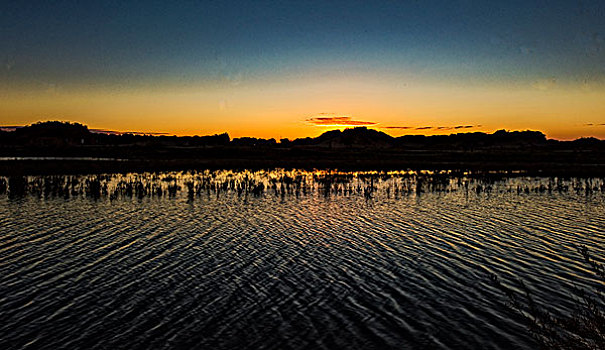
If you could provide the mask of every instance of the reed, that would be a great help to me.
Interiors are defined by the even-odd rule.
[[[426,193],[451,193],[461,191],[468,195],[491,195],[497,193],[509,193],[519,195],[563,193],[584,196],[605,193],[605,178],[562,178],[558,177],[540,178],[494,173],[426,172],[403,171],[399,172],[357,172],[284,170],[278,169],[270,171],[194,171],[182,172],[82,175],[22,176],[0,177],[0,194],[15,198],[29,195],[40,197],[89,197],[94,199],[105,198],[115,199],[119,198],[176,197],[183,193],[190,201],[202,196],[219,198],[224,195],[240,198],[271,196],[284,199],[317,196],[328,198],[335,196],[359,196],[369,200],[379,198],[398,199],[410,196],[421,196]]]
[[[497,287],[507,298],[507,307],[527,322],[529,332],[542,349],[585,349],[590,350],[605,349],[605,296],[603,289],[605,282],[605,267],[593,258],[586,246],[580,246],[576,248],[580,256],[600,283],[588,290],[575,287],[570,291],[574,302],[574,310],[567,315],[559,315],[552,312],[535,302],[532,293],[522,280],[517,281],[524,294],[518,293],[503,285],[497,276],[492,274],[490,278],[493,285]]]

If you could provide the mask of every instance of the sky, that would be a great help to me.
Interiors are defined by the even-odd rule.
[[[406,134],[447,134],[461,132],[539,129],[552,138],[567,139],[589,136],[605,139],[605,1],[594,1],[433,1],[429,0],[317,1],[38,1],[0,1],[0,125],[24,125],[43,120],[77,121],[97,129],[195,135],[227,132],[233,137],[246,136],[284,138],[315,136],[331,129],[364,125],[396,136]]]

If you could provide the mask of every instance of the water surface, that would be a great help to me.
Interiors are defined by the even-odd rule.
[[[512,287],[517,278],[523,279],[535,293],[536,299],[556,312],[570,311],[569,289],[574,285],[584,287],[597,283],[573,247],[583,243],[598,257],[605,256],[602,243],[605,235],[604,179],[500,178],[401,173],[333,173],[276,171],[272,172],[205,172],[4,179],[5,192],[0,198],[0,345],[3,349],[112,348],[304,349],[471,348],[484,349],[533,348],[524,323],[503,306],[505,298],[486,278],[493,272]]]

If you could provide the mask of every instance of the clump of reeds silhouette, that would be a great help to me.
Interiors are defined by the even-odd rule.
[[[270,196],[285,199],[291,197],[321,196],[327,198],[334,196],[359,196],[369,200],[375,198],[398,199],[410,196],[421,196],[426,193],[449,193],[461,191],[467,194],[480,196],[495,193],[509,193],[521,196],[533,194],[572,193],[589,196],[598,193],[605,193],[605,178],[536,178],[498,173],[471,173],[444,171],[358,172],[283,170],[261,171],[200,171],[161,173],[147,173],[52,176],[14,176],[0,179],[0,194],[7,194],[11,198],[29,195],[41,197],[89,197],[95,199],[107,197],[112,200],[119,198],[175,197],[184,191],[189,201],[201,196],[219,198],[224,195],[235,195],[239,198]]]
[[[530,334],[543,349],[587,349],[592,350],[605,349],[605,297],[603,287],[605,283],[605,267],[594,259],[585,245],[576,248],[582,259],[588,266],[599,283],[590,290],[586,290],[574,287],[571,291],[574,296],[574,309],[569,315],[558,315],[539,305],[535,302],[531,292],[522,280],[517,281],[524,294],[517,293],[501,283],[496,275],[490,275],[492,283],[505,294],[508,300],[507,304],[508,308],[526,320]]]
[[[8,192],[9,198],[13,197],[12,198],[24,196],[27,192],[26,190],[27,188],[27,179],[23,177],[17,176],[14,177],[10,177],[8,180]]]
[[[8,185],[6,179],[2,178],[0,178],[0,195],[2,195],[6,193],[8,188]]]

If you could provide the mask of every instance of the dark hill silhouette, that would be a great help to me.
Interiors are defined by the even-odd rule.
[[[319,136],[279,141],[248,137],[231,139],[227,133],[204,136],[175,136],[92,132],[83,124],[51,121],[38,123],[11,131],[0,131],[0,157],[65,157],[119,159],[114,161],[81,164],[66,160],[59,162],[20,160],[0,162],[0,173],[95,172],[198,168],[218,167],[223,168],[251,168],[284,167],[359,169],[439,169],[526,170],[559,173],[580,172],[586,174],[605,174],[605,141],[592,138],[583,138],[573,141],[548,140],[540,131],[513,131],[499,130],[491,134],[479,132],[429,136],[413,135],[393,137],[383,132],[363,127],[328,131]]]
[[[313,146],[338,149],[345,148],[384,148],[399,147],[416,149],[420,148],[437,149],[470,149],[533,146],[546,145],[547,141],[559,143],[555,140],[547,140],[544,134],[538,131],[511,131],[499,130],[492,134],[479,132],[429,136],[419,135],[406,135],[395,138],[383,132],[362,127],[328,131],[315,138],[301,138],[293,140],[282,139],[279,144],[273,139],[246,137],[231,139],[227,133],[204,136],[170,136],[107,132],[103,133],[93,133],[83,124],[54,121],[40,122],[11,131],[0,131],[0,145],[30,145],[47,144],[49,140],[56,140],[56,143],[72,145],[128,145],[151,146],[180,146],[184,147],[207,146],[272,147],[278,146],[298,147]],[[585,138],[574,141],[575,146],[591,145],[602,145],[603,141],[592,138]]]
[[[319,145],[332,148],[355,147],[376,147],[380,148],[393,146],[393,137],[385,133],[364,127],[358,127],[354,128],[346,129],[344,131],[336,130],[325,132],[316,139],[316,144]]]
[[[31,125],[15,129],[17,136],[34,137],[86,137],[90,135],[90,132],[87,126],[77,123],[62,122],[56,121],[48,121],[44,122],[38,122]]]
[[[273,139],[266,139],[250,137],[242,137],[240,138],[236,138],[231,141],[231,146],[248,147],[259,147],[276,146],[276,140],[272,138]]]
[[[377,148],[396,147],[416,149],[472,149],[498,147],[496,148],[509,147],[536,146],[545,145],[547,141],[546,136],[540,131],[511,131],[499,130],[492,134],[488,134],[480,132],[425,136],[426,135],[407,135],[395,138],[383,132],[362,127],[341,130],[334,130],[326,132],[316,138],[302,138],[294,140],[291,144],[297,146],[316,146],[334,148]]]
[[[90,141],[92,135],[87,126],[77,123],[70,123],[55,121],[50,121],[46,122],[40,122],[24,127],[15,129],[15,138],[17,142],[28,144],[43,145],[72,145],[83,144]]]
[[[536,131],[516,131],[510,132],[503,130],[499,130],[492,134],[488,134],[480,132],[428,136],[420,135],[407,135],[399,137],[395,141],[397,146],[411,148],[436,149],[462,149],[467,150],[471,149],[494,148],[503,148],[535,146],[544,146],[547,141],[546,137],[542,132]]]

